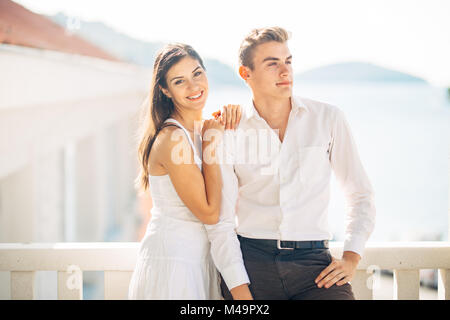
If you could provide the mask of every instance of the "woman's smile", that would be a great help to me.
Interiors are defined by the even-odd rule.
[[[193,95],[186,97],[188,99],[192,101],[197,101],[203,97],[204,90],[201,90],[201,91]]]

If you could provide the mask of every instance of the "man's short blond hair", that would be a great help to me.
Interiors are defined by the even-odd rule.
[[[253,57],[253,53],[255,49],[258,45],[272,41],[283,43],[289,40],[290,34],[284,29],[280,27],[269,27],[265,28],[253,29],[245,38],[242,42],[239,49],[239,61],[240,65],[246,66],[252,70],[254,69]]]

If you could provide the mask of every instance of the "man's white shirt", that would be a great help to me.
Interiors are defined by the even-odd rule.
[[[328,210],[331,172],[333,171],[346,199],[347,215],[344,251],[353,251],[362,256],[366,242],[373,230],[375,221],[374,191],[361,163],[349,125],[342,111],[335,106],[301,97],[292,97],[291,102],[292,107],[283,140],[280,142],[278,135],[257,112],[252,103],[244,110],[239,126],[235,131],[226,130],[220,150],[222,155],[221,168],[223,183],[220,219],[216,225],[206,225],[211,245],[211,253],[215,264],[229,289],[250,282],[244,265],[239,241],[236,234],[249,238],[302,241],[313,240],[331,240],[332,236],[328,226]]]

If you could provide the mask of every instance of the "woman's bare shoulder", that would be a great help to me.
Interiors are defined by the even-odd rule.
[[[191,150],[190,146],[189,141],[184,131],[180,127],[172,126],[162,128],[155,140],[152,148],[158,156],[162,160],[167,159],[167,157],[171,155],[174,148],[181,148],[184,150]]]

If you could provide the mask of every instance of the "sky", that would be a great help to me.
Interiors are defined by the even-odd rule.
[[[312,1],[294,0],[231,0],[223,1],[205,0],[125,1],[109,0],[16,0],[16,2],[37,13],[53,15],[60,11],[71,17],[89,21],[100,21],[117,30],[137,39],[148,41],[183,42],[191,45],[205,58],[217,58],[237,70],[237,54],[240,42],[251,29],[266,26],[281,26],[291,33],[289,47],[292,54],[294,71],[299,72],[328,64],[352,61],[368,62],[423,78],[435,85],[450,87],[450,0],[375,0],[316,0]]]

